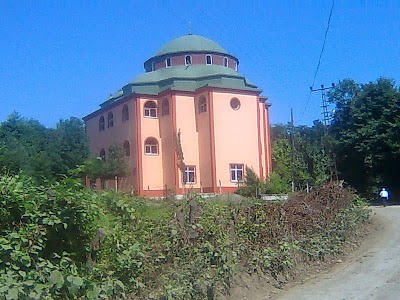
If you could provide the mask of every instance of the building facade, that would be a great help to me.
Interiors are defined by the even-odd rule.
[[[100,109],[84,117],[92,154],[107,159],[108,148],[113,145],[121,145],[128,160],[130,175],[119,180],[118,185],[124,191],[137,193],[144,196],[159,197],[171,194],[184,194],[189,191],[205,193],[233,193],[244,179],[246,166],[250,168],[263,179],[271,173],[271,154],[269,106],[258,88],[238,72],[239,60],[213,41],[197,35],[186,35],[169,42],[144,63],[145,72],[126,85],[100,105]],[[112,181],[96,185],[107,189],[116,185]]]

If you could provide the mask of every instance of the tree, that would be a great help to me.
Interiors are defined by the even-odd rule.
[[[117,145],[112,145],[109,149],[109,154],[107,158],[103,160],[99,157],[88,159],[84,162],[85,163],[74,170],[73,171],[74,174],[84,175],[90,178],[94,179],[98,178],[106,180],[116,180],[116,189],[118,189],[118,178],[127,176],[129,173],[129,167],[125,157],[124,152],[121,146]]]
[[[56,129],[52,132],[55,139],[58,150],[58,154],[60,155],[62,162],[62,168],[61,173],[66,174],[68,170],[75,168],[80,165],[87,159],[89,155],[88,140],[86,135],[83,121],[74,117],[72,117],[66,120],[60,120],[56,126]]]
[[[294,128],[294,132],[289,135],[292,126],[279,124],[272,128],[273,145],[272,149],[273,161],[273,171],[267,182],[267,191],[273,193],[291,192],[291,180],[294,179],[296,189],[302,189],[309,185],[319,185],[325,182],[330,178],[329,173],[329,161],[326,149],[324,146],[326,137],[324,126],[320,121],[314,121],[313,127],[303,126],[298,126]],[[293,158],[292,155],[291,142],[290,138],[292,136],[294,141]]]
[[[56,129],[47,128],[35,120],[22,118],[18,113],[12,113],[5,122],[0,123],[0,172],[6,172],[12,174],[16,174],[22,172],[40,182],[46,180],[54,180],[59,179],[66,175],[71,168],[75,168],[77,164],[82,164],[87,157],[88,153],[88,149],[85,131],[84,132],[83,122],[76,118],[71,118],[65,121],[60,121],[57,125]]]
[[[51,177],[52,171],[52,163],[46,154],[48,151],[49,145],[47,135],[47,129],[37,121],[33,120],[25,120],[17,113],[13,113],[4,122],[0,124],[0,144],[3,151],[0,154],[0,164],[4,170],[12,174],[22,171],[27,174],[38,180],[45,178]]]
[[[244,182],[244,186],[240,187],[237,192],[239,194],[243,196],[250,197],[258,197],[261,193],[265,191],[265,185],[260,179],[253,169],[247,166],[246,167],[246,172]]]
[[[385,78],[380,78],[375,82],[370,82],[366,84],[359,84],[349,78],[339,82],[333,90],[328,93],[329,101],[337,105],[330,131],[334,138],[334,149],[338,157],[338,167],[344,179],[360,191],[373,194],[377,188],[383,184],[395,187],[400,178],[397,171],[400,166],[400,143],[398,139],[400,132],[400,93],[393,80]]]

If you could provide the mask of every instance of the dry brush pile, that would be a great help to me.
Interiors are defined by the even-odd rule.
[[[317,260],[324,260],[328,256],[334,256],[341,253],[345,244],[350,241],[353,236],[358,234],[358,230],[362,224],[369,220],[369,211],[352,191],[343,188],[336,182],[332,182],[308,192],[297,193],[290,196],[289,201],[282,203],[272,203],[254,204],[239,212],[237,218],[237,231],[243,242],[248,245],[244,257],[249,271],[261,271],[269,274],[276,279],[286,277],[278,275],[287,275],[301,265]]]
[[[0,299],[186,299],[217,299],[221,293],[227,293],[235,275],[241,272],[270,274],[278,283],[300,263],[324,259],[328,255],[338,254],[360,225],[368,219],[368,210],[354,203],[357,196],[333,183],[315,190],[308,194],[294,194],[287,203],[269,203],[258,200],[243,200],[201,199],[198,195],[183,201],[154,201],[111,192],[99,193],[88,191],[75,181],[67,180],[49,187],[37,186],[26,177],[0,177],[1,227],[0,241]]]

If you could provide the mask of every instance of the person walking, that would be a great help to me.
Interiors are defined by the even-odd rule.
[[[389,195],[387,190],[384,188],[383,187],[379,194],[383,204],[383,207],[386,207],[388,199],[389,199]]]

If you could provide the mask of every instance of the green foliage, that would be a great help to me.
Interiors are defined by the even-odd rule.
[[[291,181],[294,180],[296,190],[305,189],[306,185],[317,186],[327,182],[330,178],[330,170],[331,166],[328,137],[325,133],[325,128],[321,122],[315,121],[312,127],[300,126],[295,127],[292,133],[290,126],[285,126],[281,124],[277,125],[272,128],[273,142],[272,152],[273,168],[273,172],[267,182],[267,192],[272,193],[287,193],[291,191]],[[292,153],[291,139],[294,139],[294,148]]]
[[[386,78],[380,78],[376,81],[365,84],[358,84],[354,80],[348,79],[339,82],[329,94],[329,98],[332,103],[337,104],[331,129],[331,133],[334,137],[334,146],[338,159],[338,167],[344,179],[357,189],[370,195],[383,185],[395,189],[400,175],[396,171],[400,165],[400,145],[398,138],[400,131],[400,92],[394,81]]]
[[[269,194],[282,194],[289,193],[291,190],[291,185],[288,179],[282,178],[282,176],[276,172],[273,171],[267,180],[265,188],[265,192]]]
[[[286,203],[266,203],[259,200],[241,201],[204,200],[198,197],[182,200],[178,202],[149,200],[108,191],[99,193],[84,189],[78,180],[68,179],[43,187],[22,175],[0,177],[0,299],[122,299],[126,298],[149,299],[217,299],[219,295],[229,290],[234,275],[240,270],[266,272],[277,278],[295,268],[299,257],[316,260],[340,252],[341,246],[368,216],[364,209],[350,203],[352,195],[336,196],[329,191],[325,200],[312,201],[322,191],[315,191],[315,196],[295,199]],[[105,234],[105,238],[99,241],[94,238],[100,227]],[[249,172],[249,184],[258,183],[258,178]],[[311,209],[304,215],[302,209]]]
[[[96,283],[90,274],[86,274],[83,267],[87,256],[87,247],[94,230],[92,226],[96,224],[100,216],[99,208],[89,193],[76,180],[68,180],[45,187],[34,184],[32,180],[24,176],[0,176],[0,199],[1,203],[0,220],[0,299],[74,299],[82,297],[87,294],[90,299],[108,298],[117,290],[119,294],[123,294],[123,284],[117,281],[110,282],[106,280]]]
[[[259,195],[265,191],[265,185],[260,179],[254,171],[254,170],[246,166],[246,172],[245,176],[244,185],[238,189],[236,193],[243,196],[248,197],[255,197],[253,198],[259,197]]]
[[[61,120],[57,125],[56,129],[49,129],[40,124],[38,121],[22,119],[18,113],[12,113],[5,122],[0,123],[0,173],[17,174],[21,171],[30,176],[39,182],[60,179],[67,174],[69,169],[74,168],[85,160],[88,154],[88,147],[83,122],[75,118],[71,118],[68,120]]]
[[[109,154],[107,158],[103,160],[99,157],[86,160],[84,164],[72,171],[75,174],[85,175],[91,178],[113,179],[116,177],[123,177],[129,174],[129,169],[127,161],[123,150],[121,146],[117,145],[112,145],[109,149]]]

